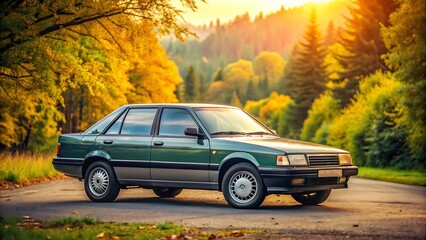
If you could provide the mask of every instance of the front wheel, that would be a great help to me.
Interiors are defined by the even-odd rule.
[[[331,190],[322,190],[324,191],[320,191],[305,193],[299,193],[291,194],[292,197],[298,202],[304,205],[317,205],[324,202],[329,196],[331,192]]]
[[[265,190],[264,186],[263,181],[257,170],[253,165],[246,163],[241,163],[231,167],[225,174],[222,183],[222,188],[224,196],[226,200],[232,207],[237,208],[256,208],[261,205],[265,198]]]
[[[178,195],[182,192],[182,189],[180,188],[173,188],[159,187],[155,187],[154,186],[153,191],[158,197],[165,198],[170,198],[174,197]]]
[[[86,195],[93,201],[96,202],[110,202],[115,200],[118,195],[120,190],[120,186],[111,167],[108,163],[102,162],[95,162],[90,165],[85,174],[84,183]]]

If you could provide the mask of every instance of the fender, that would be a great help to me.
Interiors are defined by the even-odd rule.
[[[84,162],[88,159],[94,157],[104,158],[105,159],[109,161],[110,162],[111,162],[111,158],[109,154],[106,152],[102,150],[94,150],[90,152],[85,156],[83,164],[84,166]]]
[[[261,166],[260,165],[256,159],[255,158],[255,157],[248,153],[244,152],[235,152],[228,155],[223,159],[219,165],[219,171],[220,173],[221,169],[226,162],[232,159],[236,159],[236,158],[248,160],[249,161],[257,167]]]

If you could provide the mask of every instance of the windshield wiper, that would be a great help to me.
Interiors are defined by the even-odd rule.
[[[256,132],[250,132],[246,134],[251,135],[275,135],[269,132],[262,131],[258,131]]]
[[[219,132],[215,132],[210,134],[211,135],[244,135],[248,134],[244,132],[232,131],[223,131]]]

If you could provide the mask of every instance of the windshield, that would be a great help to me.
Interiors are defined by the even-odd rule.
[[[217,108],[209,107],[207,108],[195,108],[194,110],[197,115],[212,136],[217,135],[274,135],[273,133],[250,116],[246,113],[240,109],[230,108]]]

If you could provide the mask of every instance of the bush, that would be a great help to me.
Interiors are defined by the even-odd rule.
[[[330,124],[336,117],[340,115],[340,110],[339,105],[337,100],[333,97],[331,92],[327,92],[323,94],[313,102],[312,108],[308,111],[308,118],[304,122],[303,128],[300,136],[302,140],[308,141],[312,141],[324,144],[327,142],[328,133]]]
[[[348,108],[344,109],[343,114],[334,121],[330,129],[330,135],[327,142],[330,145],[346,149],[351,152],[356,163],[361,166],[384,167],[394,166],[400,168],[414,168],[413,162],[410,156],[410,152],[406,143],[407,132],[401,121],[402,112],[400,106],[401,97],[398,92],[402,84],[394,79],[390,73],[377,72],[366,78],[360,82],[360,90],[351,104]]]

